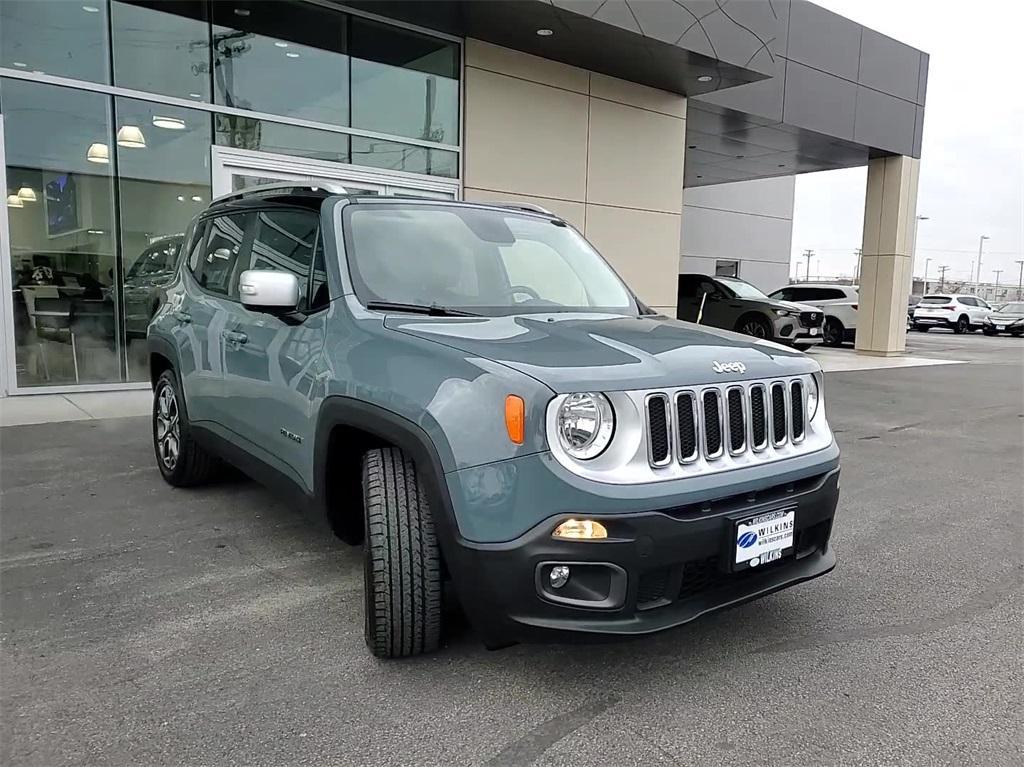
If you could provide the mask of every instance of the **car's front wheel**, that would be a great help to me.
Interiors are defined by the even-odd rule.
[[[158,467],[165,481],[174,486],[185,487],[203,483],[211,477],[218,466],[218,459],[194,441],[185,406],[175,374],[172,370],[165,370],[159,377],[155,386],[152,416],[153,443]]]
[[[742,318],[738,324],[736,330],[741,333],[760,339],[770,339],[773,335],[771,326],[769,322],[761,316],[752,314]]]
[[[442,615],[442,584],[440,554],[428,501],[413,461],[397,448],[372,449],[364,455],[362,477],[365,523],[364,554],[365,638],[370,651],[379,658],[390,658],[417,655],[435,650],[440,642]]]

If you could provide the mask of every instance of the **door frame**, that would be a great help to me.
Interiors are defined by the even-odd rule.
[[[211,149],[211,178],[213,199],[231,193],[231,174],[236,171],[249,175],[279,177],[285,182],[294,181],[298,184],[315,184],[316,180],[330,181],[344,186],[346,181],[363,189],[368,188],[387,196],[402,191],[431,193],[461,199],[461,184],[458,180],[392,170],[375,168],[213,145]]]

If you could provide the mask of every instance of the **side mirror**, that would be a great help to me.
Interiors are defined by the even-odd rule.
[[[299,299],[299,283],[295,275],[289,272],[262,270],[246,270],[239,277],[239,293],[242,304],[255,310],[269,310],[281,312],[293,311],[297,308]]]

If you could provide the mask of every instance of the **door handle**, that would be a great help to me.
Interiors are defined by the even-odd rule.
[[[172,315],[179,323],[186,324],[191,323],[192,319],[191,314],[183,311],[177,310],[172,313]]]
[[[222,331],[222,337],[231,343],[242,344],[246,344],[248,339],[246,334],[242,332],[232,331]]]

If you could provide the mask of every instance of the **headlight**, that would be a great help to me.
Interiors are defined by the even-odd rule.
[[[585,460],[595,458],[605,450],[610,442],[614,431],[614,415],[612,407],[607,398],[601,393],[586,392],[572,394],[565,398],[558,411],[557,418],[557,430],[560,444],[565,451],[574,458]]]
[[[1012,322],[1011,324],[1015,325],[1020,324],[1024,324],[1024,318],[1020,318]]]
[[[788,316],[792,313],[788,310],[782,309],[775,309],[774,312],[779,316]]]
[[[816,376],[810,376],[810,384],[808,388],[807,397],[808,421],[813,420],[818,410],[819,402],[820,398],[819,393],[819,389]]]

